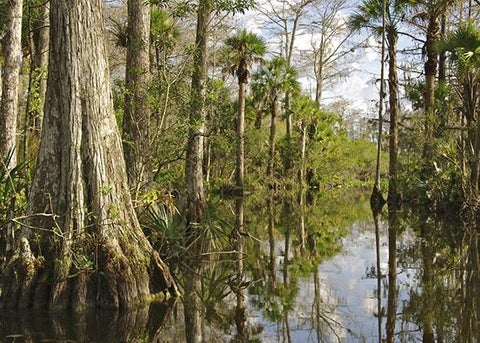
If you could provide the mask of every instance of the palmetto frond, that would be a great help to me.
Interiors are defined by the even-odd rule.
[[[236,74],[239,78],[239,82],[247,82],[249,75],[249,69],[253,63],[259,62],[263,61],[263,56],[266,52],[266,44],[259,36],[246,30],[242,30],[225,40],[225,48],[223,52],[224,58],[228,66],[224,69],[232,74]]]
[[[382,31],[383,3],[384,0],[363,0],[361,4],[350,18],[349,25],[352,30],[357,31],[364,29],[369,30],[376,35],[381,35]],[[398,23],[413,5],[417,0],[386,0],[386,27],[391,29],[396,27]]]
[[[264,104],[273,101],[272,97],[288,92],[293,93],[298,93],[300,90],[300,84],[297,79],[297,71],[293,68],[288,66],[286,60],[282,57],[276,57],[261,67],[252,77],[252,90],[256,97],[261,100]]]
[[[452,33],[444,40],[440,44],[440,50],[451,52],[451,59],[456,64],[459,69],[464,71],[476,68],[480,68],[480,30],[476,27],[472,21],[467,21],[465,25],[460,26],[457,30]]]

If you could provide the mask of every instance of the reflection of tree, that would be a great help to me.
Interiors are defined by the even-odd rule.
[[[244,249],[243,236],[245,228],[244,227],[244,213],[243,198],[240,198],[235,201],[236,215],[236,224],[235,224],[233,240],[234,240],[233,249],[236,253],[235,259],[236,267],[236,276],[234,282],[233,291],[236,297],[235,320],[237,331],[237,336],[239,340],[243,340],[246,336],[245,328],[247,319],[246,314],[246,308],[244,290]]]
[[[433,259],[434,253],[433,248],[431,243],[432,231],[431,225],[426,221],[421,224],[421,247],[423,267],[422,284],[423,291],[422,295],[423,301],[423,343],[432,343],[435,341],[433,324],[434,320],[434,280]]]
[[[467,343],[480,342],[480,269],[479,247],[478,230],[477,225],[473,225],[467,229],[467,245],[466,249],[467,253],[465,269],[464,282],[462,286],[462,297],[464,301],[464,306],[461,315],[461,319],[460,336],[463,342]]]
[[[388,221],[389,225],[388,232],[388,289],[387,312],[386,333],[386,342],[391,343],[395,342],[395,333],[396,315],[398,298],[397,289],[397,266],[396,237],[399,223],[398,220],[398,213],[390,208],[389,207],[388,216]]]
[[[32,311],[25,312],[3,311],[0,315],[1,329],[2,333],[23,333],[22,337],[18,337],[18,341],[29,342],[49,341],[82,342],[101,342],[106,343],[155,341],[154,339],[160,335],[163,324],[173,306],[173,302],[158,304],[120,311],[114,310],[92,310],[84,312],[54,312]]]
[[[305,320],[311,325],[310,329],[315,333],[319,342],[331,342],[336,337],[341,341],[339,330],[344,331],[342,324],[335,319],[336,305],[326,301],[322,289],[318,266],[324,260],[336,254],[339,250],[338,239],[346,233],[345,229],[365,213],[367,202],[356,199],[351,202],[345,201],[345,197],[335,193],[312,193],[316,201],[306,202],[307,193],[280,192],[282,193],[272,193],[260,200],[254,210],[255,216],[250,217],[253,222],[249,224],[253,234],[265,243],[253,242],[254,246],[250,247],[246,268],[252,280],[257,280],[249,289],[253,306],[261,310],[266,319],[277,324],[285,342],[296,339],[292,323],[298,320],[305,325]],[[304,286],[313,281],[312,297],[303,302],[298,300],[304,296]],[[311,303],[311,307],[302,307]]]
[[[461,264],[462,260],[468,261],[468,256],[463,256],[464,244],[459,238],[463,230],[461,224],[434,217],[430,212],[424,209],[418,209],[418,212],[405,217],[407,224],[416,231],[418,236],[415,244],[406,249],[398,249],[398,260],[401,273],[414,270],[412,266],[417,270],[414,278],[419,284],[408,285],[408,300],[403,301],[401,329],[400,334],[407,339],[423,340],[423,342],[468,342],[461,333],[461,328],[465,320],[458,314],[464,313],[465,305],[469,300],[459,291],[466,287],[467,279],[464,274],[465,267]],[[419,330],[413,330],[412,326],[417,326]],[[410,326],[409,331],[405,328]]]
[[[315,331],[317,340],[319,342],[331,342],[330,333],[334,335],[339,342],[341,341],[341,337],[337,332],[338,328],[342,328],[342,324],[334,319],[334,309],[330,308],[322,299],[321,290],[321,286],[318,267],[316,267],[313,272],[314,290],[314,297],[312,307],[312,326]]]
[[[373,205],[371,205],[373,214],[375,229],[375,235],[376,257],[376,270],[377,288],[376,292],[377,300],[377,309],[378,331],[378,339],[379,343],[382,343],[382,311],[383,313],[382,304],[382,274],[381,269],[380,246],[380,217],[381,213],[379,209]]]

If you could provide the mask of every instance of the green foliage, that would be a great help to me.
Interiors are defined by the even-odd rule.
[[[31,179],[29,164],[27,161],[22,162],[9,171],[6,167],[11,157],[9,155],[5,161],[0,161],[0,258],[4,253],[7,226],[11,224],[11,221],[17,217],[25,214],[27,202],[27,190],[30,185]]]
[[[265,170],[266,166],[265,162],[268,155],[268,129],[263,127],[259,129],[250,128],[246,131],[245,142],[246,170],[245,177],[246,175],[247,184],[253,184],[258,186],[261,188],[264,181]],[[253,119],[249,120],[253,122]]]
[[[241,13],[242,14],[247,10],[252,9],[255,5],[255,0],[214,0],[212,1],[215,11],[221,12],[226,12],[233,15]],[[168,6],[172,11],[176,17],[184,17],[195,12],[198,6],[197,2],[189,0],[174,2],[172,5],[172,2],[165,0],[148,0],[146,1],[152,5],[155,5],[159,7],[164,8]]]
[[[230,72],[232,75],[236,74],[239,80],[246,83],[248,81],[249,73],[249,69],[252,63],[262,61],[262,57],[266,52],[266,44],[259,36],[244,29],[226,39],[225,42],[225,46],[222,52],[223,56],[222,59],[224,59],[227,66],[226,70]]]
[[[297,71],[292,67],[288,67],[286,60],[282,57],[276,57],[260,67],[260,68],[252,77],[252,91],[263,106],[270,106],[273,100],[287,92],[294,94],[300,92],[300,84],[297,79],[298,75]]]
[[[413,160],[401,162],[399,170],[399,189],[402,189],[404,202],[407,206],[420,206],[432,213],[441,214],[447,218],[457,216],[461,209],[462,204],[465,200],[463,186],[465,182],[461,173],[460,167],[455,159],[456,149],[455,144],[451,143],[447,143],[438,148],[443,152],[439,155],[434,172],[430,175],[426,175],[421,167],[420,161]]]
[[[237,108],[237,104],[231,101],[231,91],[226,85],[224,81],[217,79],[209,79],[207,86],[207,93],[205,106],[208,114],[208,122],[207,126],[209,151],[210,157],[212,177],[226,179],[230,176],[235,167],[235,131]]]
[[[457,30],[452,33],[440,43],[440,49],[444,51],[449,51],[451,54],[451,59],[458,70],[462,73],[469,71],[476,68],[480,68],[480,31],[470,19],[465,24],[461,25]]]
[[[151,10],[151,42],[155,48],[162,50],[169,50],[173,47],[180,37],[180,33],[179,29],[176,25],[172,16],[165,10],[154,6]]]
[[[363,0],[361,4],[360,4],[349,19],[349,25],[352,30],[355,31],[366,29],[378,36],[382,34],[383,29],[382,25],[383,11],[383,0]],[[414,4],[415,0],[386,0],[386,13],[385,22],[387,31],[396,31],[399,24],[404,18],[406,14],[413,4]]]

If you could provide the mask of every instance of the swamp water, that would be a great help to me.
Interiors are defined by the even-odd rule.
[[[233,201],[220,201],[213,206],[215,214],[208,236],[210,241],[203,253],[207,257],[195,279],[197,297],[183,297],[165,304],[156,304],[123,312],[95,310],[80,314],[34,311],[20,312],[0,310],[0,342],[186,342],[186,332],[201,333],[205,342],[460,342],[480,342],[480,310],[479,245],[476,231],[456,224],[438,223],[425,213],[420,216],[398,214],[397,220],[389,220],[385,213],[376,226],[368,206],[368,197],[355,197],[337,194],[319,194],[314,199],[301,196],[281,196],[247,200],[243,214],[243,204]],[[187,269],[181,252],[170,261],[181,285],[187,281],[181,274]],[[238,219],[239,207],[245,218],[240,240],[229,234]],[[200,310],[200,316],[188,312],[186,322],[183,303],[196,300],[196,305],[186,307]]]

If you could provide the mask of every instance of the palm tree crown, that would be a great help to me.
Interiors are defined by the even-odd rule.
[[[248,83],[249,74],[249,69],[254,62],[262,61],[262,57],[266,52],[266,44],[259,36],[246,30],[241,30],[236,34],[226,39],[225,44],[225,52],[228,63],[229,63],[228,70],[231,74],[235,74],[238,78],[239,83]]]
[[[297,79],[297,73],[294,68],[287,66],[286,60],[282,57],[276,57],[265,65],[256,73],[252,77],[253,80],[252,89],[255,95],[263,98],[264,102],[273,101],[273,97],[278,97],[281,93],[290,92],[294,93],[300,91],[300,85]]]

